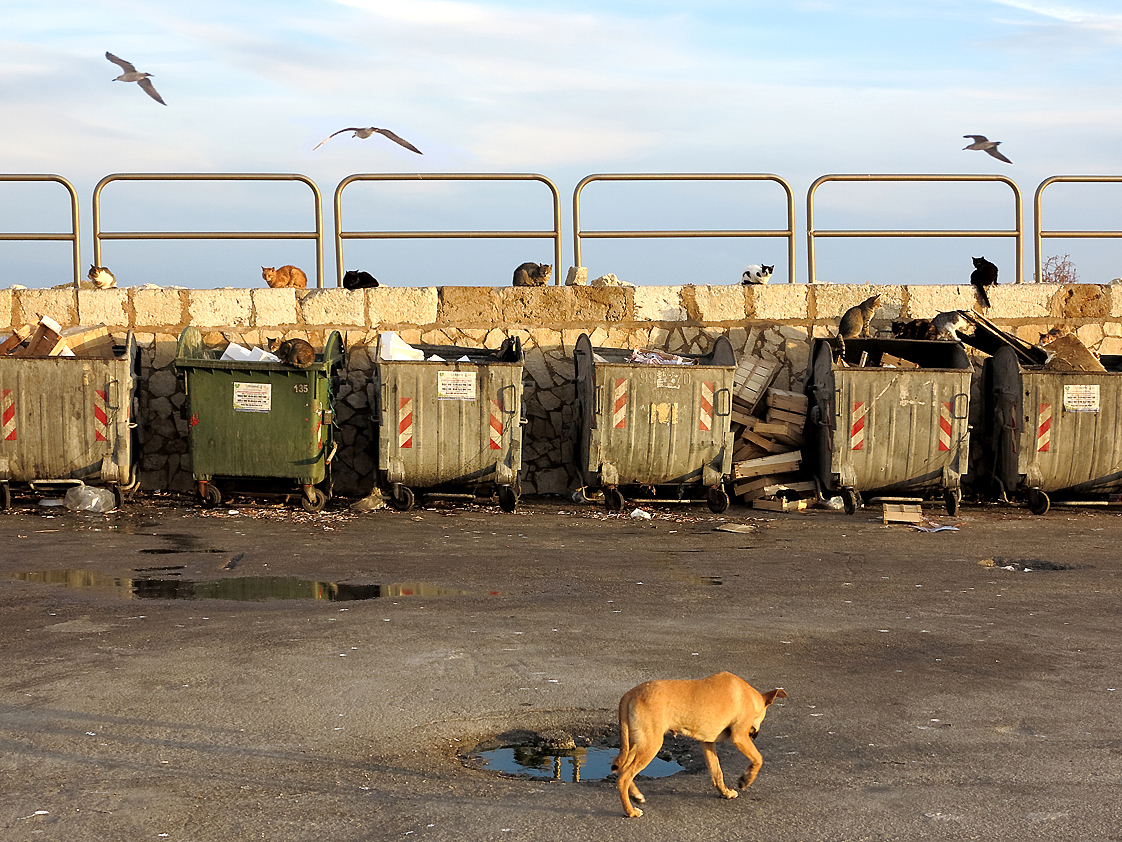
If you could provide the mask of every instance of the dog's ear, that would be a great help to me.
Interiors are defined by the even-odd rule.
[[[778,698],[786,698],[789,696],[783,688],[778,688],[763,694],[762,693],[765,703],[765,707],[768,706]]]

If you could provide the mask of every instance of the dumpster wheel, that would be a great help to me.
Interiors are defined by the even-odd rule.
[[[323,511],[328,499],[324,491],[315,486],[311,486],[304,489],[304,493],[301,497],[301,506],[306,512],[314,514]]]
[[[411,489],[404,485],[399,483],[393,483],[391,490],[391,494],[390,501],[392,506],[399,511],[408,511],[412,509],[415,501],[414,493]]]
[[[604,488],[603,493],[604,500],[607,511],[614,513],[622,512],[625,504],[624,496],[618,488],[613,486]]]
[[[862,505],[861,495],[855,488],[842,488],[841,493],[844,510],[847,515],[851,515],[855,514],[857,508]]]
[[[1050,510],[1050,498],[1046,493],[1037,489],[1029,489],[1028,494],[1028,499],[1030,511],[1036,515],[1044,515]]]
[[[0,483],[0,510],[7,510],[11,508],[12,497],[9,483],[5,482]]]
[[[506,512],[515,512],[520,495],[516,487],[512,485],[504,485],[497,488],[497,492],[498,502],[501,509]]]
[[[222,504],[222,496],[220,491],[214,483],[207,481],[199,481],[199,495],[203,506],[207,508],[215,508]]]
[[[962,492],[958,489],[946,489],[944,492],[944,502],[948,515],[954,517],[958,512],[962,498]]]
[[[711,512],[715,514],[720,514],[724,512],[728,509],[730,503],[730,499],[726,490],[721,486],[714,486],[709,489],[707,495],[707,504]]]

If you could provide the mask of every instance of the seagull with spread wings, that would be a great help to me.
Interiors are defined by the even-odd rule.
[[[166,106],[166,104],[155,89],[149,78],[153,74],[138,72],[134,65],[106,51],[106,58],[121,68],[124,72],[112,81],[135,82],[151,97],[159,103]]]
[[[364,139],[371,137],[375,133],[379,134],[385,137],[409,150],[418,154],[423,154],[420,150],[407,141],[388,129],[372,127],[348,127],[333,133],[318,144],[313,150],[317,149],[329,140],[339,134],[350,131],[354,133],[353,137]]]
[[[962,137],[973,139],[973,143],[965,147],[963,151],[970,150],[984,151],[993,157],[1001,161],[1012,164],[1012,162],[1000,152],[996,148],[1002,141],[989,141],[985,136],[977,135],[965,135]]]

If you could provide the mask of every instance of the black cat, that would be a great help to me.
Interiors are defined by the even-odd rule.
[[[979,298],[985,308],[990,308],[990,301],[985,288],[998,283],[998,267],[983,257],[972,258],[975,268],[970,277],[971,284],[975,286]]]
[[[343,287],[350,290],[370,288],[375,288],[379,286],[379,282],[370,273],[363,271],[347,271],[343,277]]]

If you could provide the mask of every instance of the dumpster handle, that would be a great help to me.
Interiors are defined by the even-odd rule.
[[[595,408],[594,415],[602,415],[602,387],[598,385],[594,387],[594,406]]]
[[[955,420],[964,420],[968,418],[969,412],[969,401],[968,396],[964,393],[955,393],[953,397],[953,405],[952,418]],[[959,413],[959,399],[962,398],[963,411]]]
[[[388,382],[382,382],[380,390],[379,405],[377,408],[377,414],[381,415],[384,414],[388,396]]]
[[[499,388],[498,395],[499,402],[503,412],[510,414],[515,413],[517,404],[517,393],[515,384],[507,384]],[[511,397],[509,403],[503,394],[509,389],[511,393]]]
[[[106,409],[116,411],[120,408],[119,404],[120,398],[120,384],[118,379],[115,378],[107,382],[106,391]],[[109,402],[109,392],[111,386],[112,388],[112,403]]]
[[[715,393],[717,398],[716,405],[716,415],[720,417],[725,417],[731,415],[731,391],[727,388],[722,388]],[[722,412],[722,405],[724,409]]]

